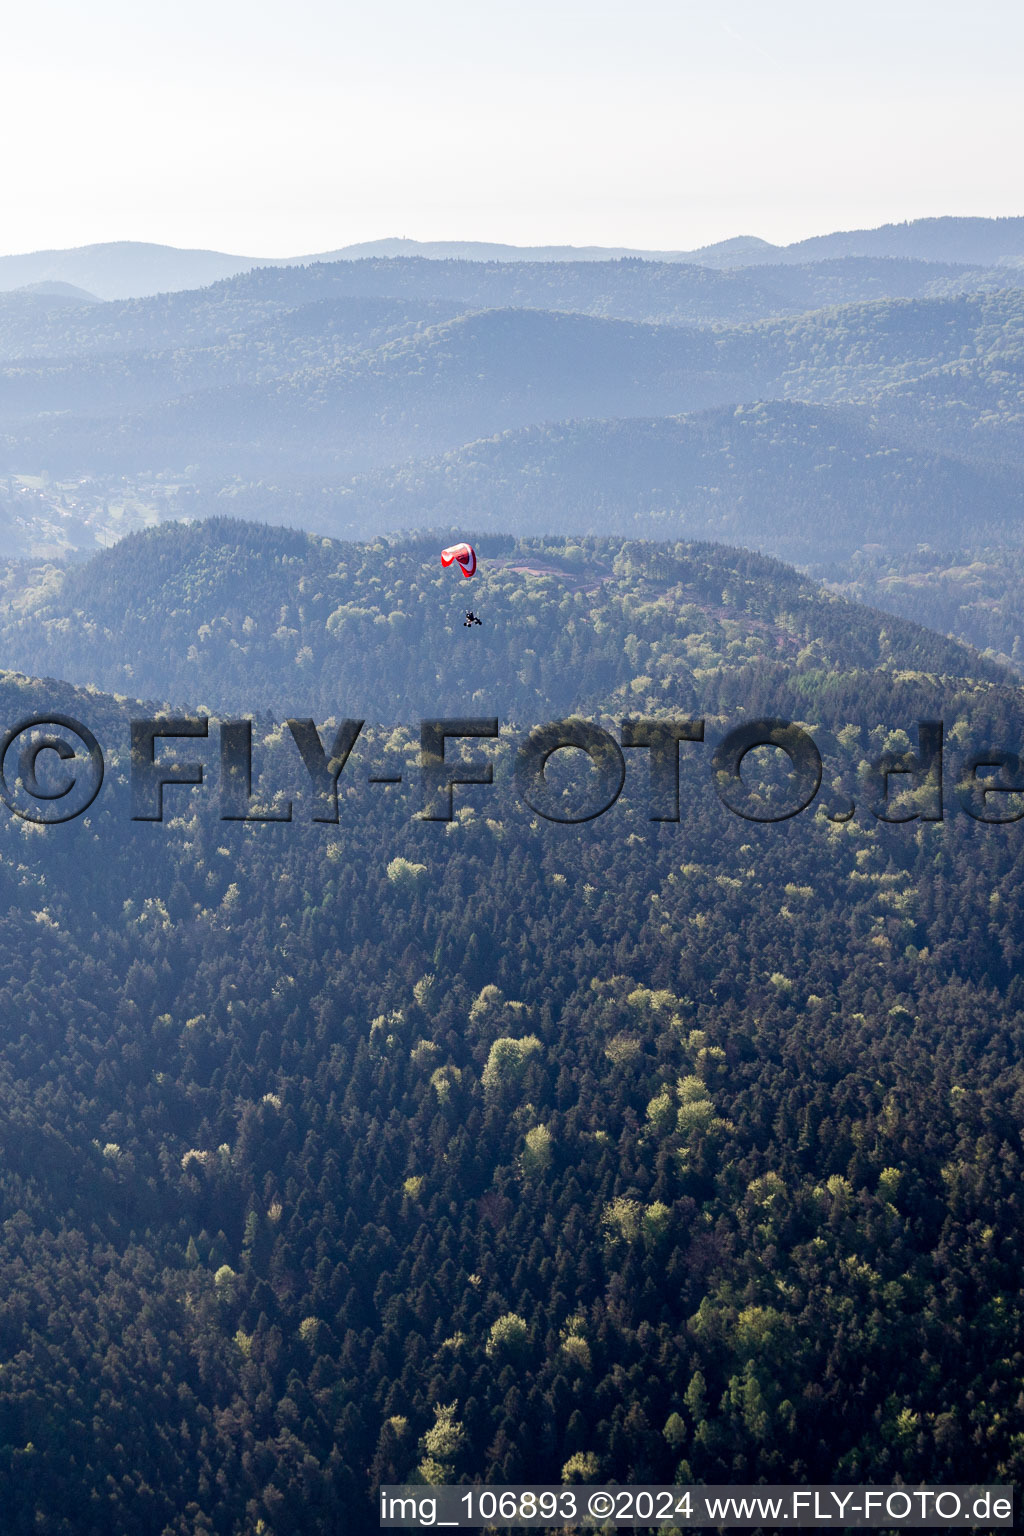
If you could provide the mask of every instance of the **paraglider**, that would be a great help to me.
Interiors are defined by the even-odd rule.
[[[464,578],[469,579],[474,575],[477,569],[477,557],[473,546],[463,541],[441,550],[441,563],[446,568],[457,562]],[[471,610],[467,610],[463,626],[469,628],[482,624],[481,619]]]
[[[453,562],[457,562],[464,577],[468,579],[474,575],[477,565],[476,553],[471,545],[461,542],[441,551],[441,560],[444,567],[450,566]]]

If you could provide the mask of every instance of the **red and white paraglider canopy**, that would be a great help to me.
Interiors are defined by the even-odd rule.
[[[453,562],[457,562],[465,578],[471,578],[476,571],[477,563],[475,551],[471,545],[463,542],[454,545],[441,551],[441,560],[444,567],[450,566]]]

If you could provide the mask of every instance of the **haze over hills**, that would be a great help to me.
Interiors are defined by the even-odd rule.
[[[75,304],[98,304],[102,302],[98,297],[84,289],[69,283],[57,281],[39,281],[12,291]]]
[[[455,416],[476,399],[480,424],[490,412],[508,411],[507,426],[571,415],[628,416],[647,406],[665,415],[727,402],[780,397],[849,403],[925,381],[949,368],[1016,367],[1024,305],[1024,289],[915,301],[881,300],[750,325],[696,327],[630,322],[565,310],[512,306],[460,309],[445,301],[331,300],[265,315],[249,328],[170,347],[10,362],[0,369],[0,420],[7,424],[97,406],[96,415],[114,412],[129,422],[146,400],[145,378],[153,379],[156,399],[179,400],[230,381],[245,400],[235,411],[230,393],[209,404],[206,433],[215,436],[234,411],[242,421],[261,391],[268,391],[284,421],[290,396],[351,402],[364,420]],[[327,455],[335,445],[321,421],[310,415],[309,434],[319,433]],[[136,430],[144,437],[147,423],[140,417]],[[400,437],[390,458],[402,457]]]
[[[422,242],[403,238],[361,242],[320,254],[285,258],[259,258],[131,241],[109,242],[64,250],[50,250],[0,257],[0,292],[47,280],[74,284],[104,299],[130,298],[197,287],[259,267],[298,265],[373,257],[420,257],[437,260],[576,262],[628,257],[727,268],[769,263],[796,263],[849,256],[908,257],[932,261],[986,265],[1013,264],[1024,261],[1024,219],[942,217],[812,237],[781,247],[752,236],[737,237],[689,251],[647,251],[623,247],[521,246],[469,241]]]
[[[427,461],[355,477],[327,493],[312,487],[294,488],[291,513],[302,525],[354,538],[364,530],[410,529],[430,525],[456,527],[470,515],[478,528],[535,535],[545,532],[554,505],[566,533],[623,533],[646,538],[708,538],[752,547],[804,565],[816,565],[874,544],[896,552],[947,539],[953,527],[963,540],[1024,540],[1024,500],[1018,480],[932,452],[897,448],[853,408],[829,408],[775,401],[738,408],[732,406],[681,417],[561,423],[506,432]],[[275,497],[256,488],[232,499],[255,515],[271,515]]]
[[[813,564],[879,541],[900,548],[941,537],[951,522],[975,538],[1020,538],[1023,290],[1014,288],[923,299],[879,300],[736,326],[675,326],[532,308],[462,309],[449,297],[308,297],[360,265],[306,270],[296,307],[293,273],[253,274],[197,294],[48,314],[45,325],[65,328],[79,355],[7,361],[0,370],[0,468],[6,475],[7,553],[48,547],[49,538],[86,548],[96,538],[80,528],[128,484],[156,517],[231,509],[351,537],[472,516],[477,526],[526,533],[558,526],[583,532],[728,538]],[[60,482],[60,498],[32,544],[32,516],[47,493],[43,474]],[[17,294],[16,326],[43,324]],[[415,275],[441,268],[420,261]],[[131,350],[103,350],[127,339]]]
[[[42,282],[61,282],[80,287],[102,299],[126,298],[201,286],[252,268],[257,262],[217,252],[185,249],[144,242],[118,241],[61,250],[51,250],[0,256],[0,291],[20,289]]]
[[[0,551],[15,556],[82,554],[165,519],[234,514],[352,538],[425,526],[472,526],[490,534],[574,533],[730,540],[853,580],[838,564],[882,549],[907,558],[920,543],[1018,546],[1024,539],[1024,266],[1012,266],[1020,220],[929,220],[812,240],[779,251],[745,238],[687,260],[609,260],[592,250],[566,261],[449,245],[412,256],[348,251],[341,260],[259,266],[186,291],[98,303],[62,275],[38,276],[36,290],[0,293]],[[1009,655],[1016,632],[995,648]]]
[[[675,326],[745,323],[838,305],[902,298],[948,297],[1023,286],[1024,273],[934,263],[855,258],[796,267],[717,273],[706,269],[659,263],[484,264],[465,261],[437,263],[418,258],[319,264],[304,268],[260,269],[200,290],[86,308],[70,304],[51,314],[38,295],[27,289],[0,296],[0,357],[11,361],[33,356],[50,359],[145,350],[192,347],[291,322],[290,313],[318,303],[352,307],[390,301],[407,305],[407,317],[420,304],[424,320],[440,312],[451,315],[484,308],[529,308]]]

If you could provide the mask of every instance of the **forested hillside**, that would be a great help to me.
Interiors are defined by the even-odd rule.
[[[835,305],[900,298],[925,298],[1019,287],[1024,279],[1016,268],[992,269],[926,261],[855,258],[723,273],[704,268],[645,261],[530,263],[440,262],[408,257],[313,264],[307,267],[261,269],[202,288],[104,304],[53,303],[54,295],[23,291],[0,294],[0,357],[68,357],[204,345],[316,303],[354,306],[384,299],[422,306],[443,305],[455,313],[488,308],[531,308],[650,323],[692,325],[747,322]]]
[[[898,556],[877,550],[873,555],[827,569],[830,585],[856,599],[908,617],[939,631],[956,635],[1019,670],[1024,669],[1024,571],[1020,551],[989,546],[957,551],[924,548]]]
[[[667,705],[700,696],[710,666],[746,667],[813,659],[814,668],[887,668],[1009,682],[1005,668],[927,630],[840,599],[778,562],[720,545],[492,538],[480,542],[481,570],[469,585],[440,567],[441,534],[350,545],[287,530],[216,519],[188,526],[169,525],[127,538],[82,566],[11,564],[0,592],[0,644],[10,667],[173,703],[199,698],[214,707],[356,715],[379,721],[482,711],[527,722],[570,711]],[[483,619],[479,630],[467,635],[462,620],[468,603]]]
[[[5,672],[0,697],[5,721],[58,710],[92,727],[108,753],[107,783],[86,816],[64,827],[0,818],[0,998],[6,1023],[0,1062],[0,1479],[10,1536],[316,1536],[377,1528],[373,1491],[380,1480],[1002,1480],[1021,1477],[1023,1093],[1019,825],[980,826],[958,808],[953,784],[970,750],[1019,743],[1024,716],[1000,669],[941,637],[838,600],[778,563],[717,548],[555,540],[494,544],[472,584],[436,567],[436,541],[353,546],[225,523],[154,531],[71,571],[7,571],[4,655],[20,644],[91,680],[117,671],[120,698]],[[576,703],[614,728],[626,714],[704,715],[707,741],[682,747],[679,823],[649,821],[647,752],[630,751],[625,793],[608,813],[582,825],[554,825],[523,810],[508,769],[518,731]],[[168,788],[165,824],[131,822],[124,779],[130,698],[147,692],[199,711],[263,712],[254,729],[256,794],[291,823],[219,820],[216,736],[176,744],[208,765],[203,788]],[[723,730],[763,714],[805,721],[826,759],[820,806],[776,825],[740,820],[716,799],[708,759]],[[501,714],[504,738],[470,745],[497,762],[494,785],[457,789],[452,823],[418,820],[417,714]],[[947,723],[947,820],[886,826],[861,802],[861,764],[910,745],[923,718]],[[312,823],[303,763],[279,720],[284,711],[336,717],[374,717],[341,774],[339,823]],[[401,786],[366,782],[384,763],[404,773]],[[459,610],[471,600],[485,623],[464,631]]]
[[[1021,536],[1024,502],[1016,476],[1007,471],[965,463],[936,452],[897,448],[854,407],[822,407],[775,401],[695,413],[687,417],[568,423],[510,431],[427,461],[354,477],[340,486],[291,488],[286,498],[273,482],[236,490],[212,503],[201,495],[179,504],[182,512],[229,506],[243,514],[269,518],[283,502],[307,525],[354,538],[363,532],[459,523],[470,515],[475,526],[540,535],[550,526],[551,507],[559,508],[559,526],[567,532],[720,539],[746,544],[801,563],[824,562],[876,543],[892,549],[913,548],[923,540],[945,541],[954,527],[965,537],[1016,540]]]

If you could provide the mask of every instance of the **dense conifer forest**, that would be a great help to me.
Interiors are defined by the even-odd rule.
[[[376,1528],[375,1487],[399,1480],[1014,1481],[1024,1469],[1021,1244],[1024,1098],[1020,824],[982,825],[960,807],[956,777],[972,751],[1019,748],[1024,714],[1005,666],[930,631],[829,594],[781,563],[716,546],[557,539],[493,542],[473,584],[439,568],[434,538],[352,545],[226,521],[143,534],[77,568],[10,567],[4,595],[4,721],[57,710],[91,727],[107,753],[107,782],[87,815],[61,827],[0,818],[2,1049],[0,1065],[0,1465],[5,1531],[73,1536],[291,1536]],[[541,820],[519,802],[510,771],[514,744],[533,725],[577,709],[614,732],[630,716],[704,718],[706,742],[680,748],[680,821],[651,822],[646,751],[629,750],[625,792],[607,813],[577,826]],[[149,712],[139,697],[214,717],[254,714],[255,794],[290,823],[220,820],[215,736],[176,744],[208,765],[204,786],[167,788],[164,823],[130,820],[127,721]],[[735,816],[717,799],[709,765],[714,742],[741,720],[768,715],[802,722],[825,760],[820,798],[794,819],[761,825]],[[466,746],[495,760],[494,784],[456,788],[452,822],[420,820],[419,716],[499,716],[502,737]],[[916,745],[918,720],[946,723],[946,819],[904,794],[888,824],[869,809],[865,765]],[[340,779],[338,823],[315,822],[285,715],[368,720]],[[461,628],[466,588],[483,624]],[[384,764],[403,784],[368,784]]]

